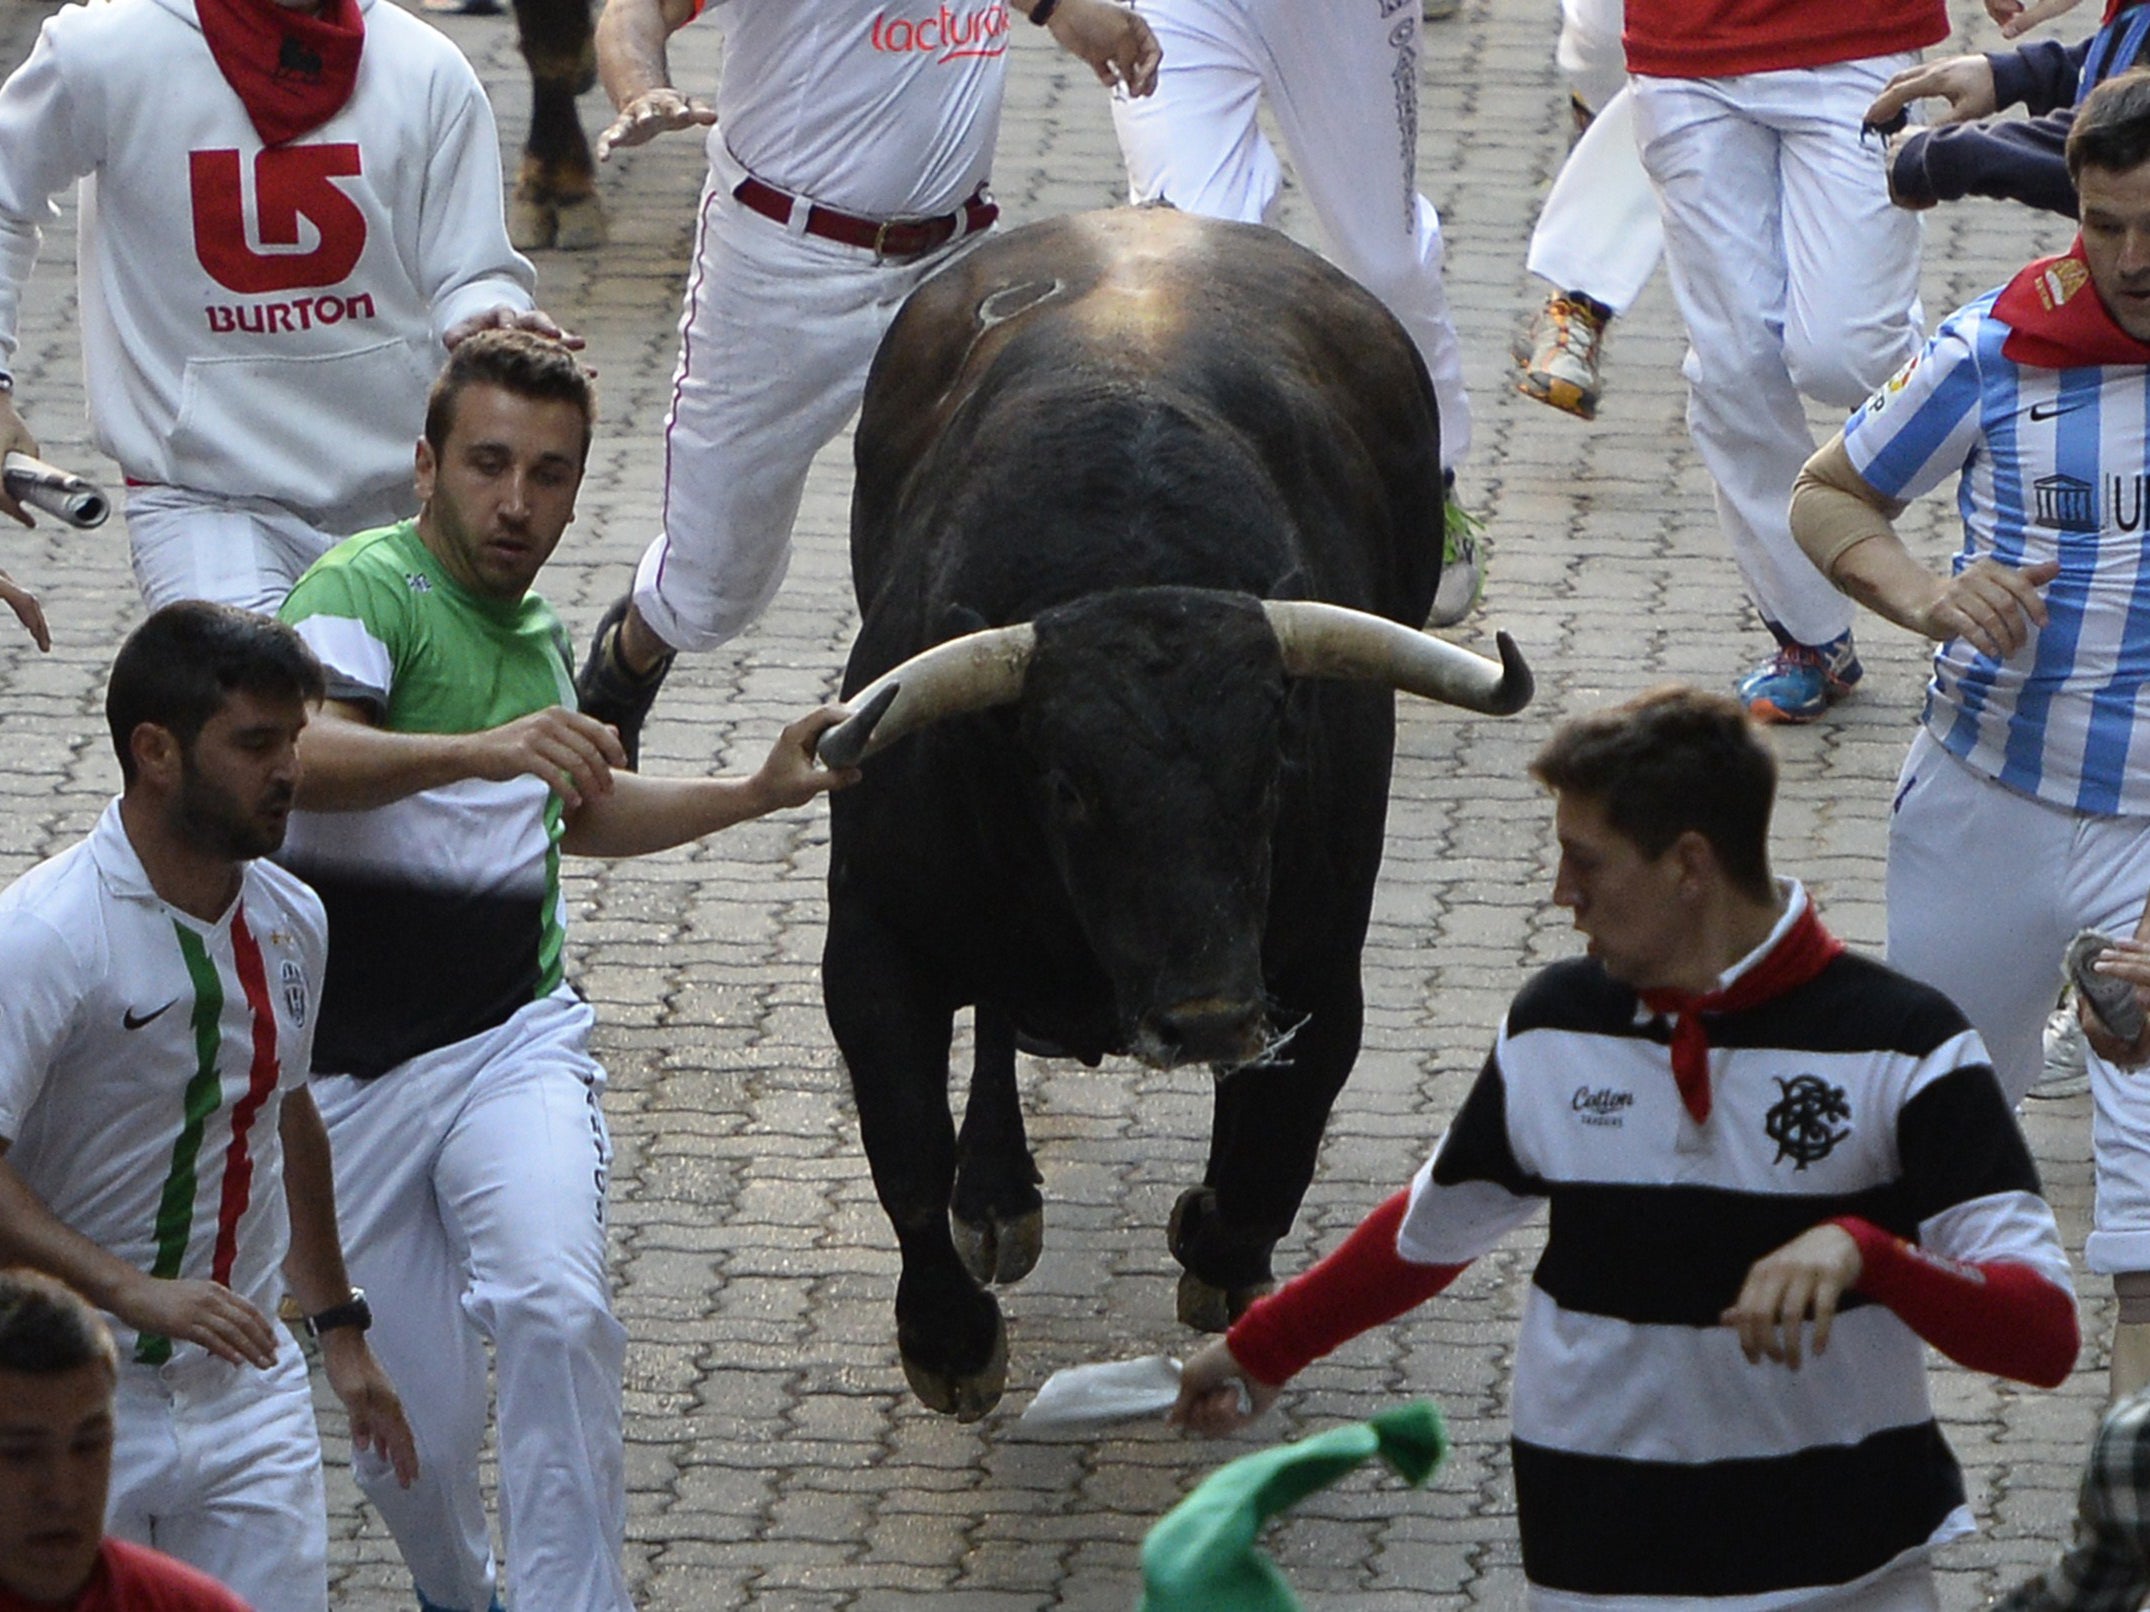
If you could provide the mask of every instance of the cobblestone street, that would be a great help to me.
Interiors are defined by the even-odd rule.
[[[1419,1313],[1312,1368],[1256,1436],[1203,1446],[1159,1428],[1076,1442],[1026,1438],[1014,1418],[1050,1371],[1075,1363],[1191,1346],[1176,1318],[1165,1215],[1203,1168],[1209,1076],[1023,1060],[1022,1079],[1047,1200],[1047,1251],[1033,1276],[1006,1292],[1011,1388],[999,1411],[969,1427],[930,1414],[907,1394],[894,1350],[895,1245],[874,1196],[818,988],[828,816],[820,804],[745,825],[699,847],[627,863],[571,863],[573,976],[598,1008],[613,1138],[612,1243],[619,1315],[627,1327],[628,1553],[639,1600],[654,1612],[1021,1612],[1131,1608],[1143,1531],[1205,1471],[1232,1454],[1428,1394],[1447,1416],[1455,1451],[1423,1493],[1369,1472],[1307,1502],[1269,1540],[1308,1608],[1378,1612],[1522,1605],[1507,1449],[1509,1364],[1537,1233],[1520,1235]],[[1488,523],[1495,554],[1485,606],[1451,637],[1489,652],[1495,627],[1512,632],[1538,672],[1538,703],[1505,722],[1403,702],[1387,855],[1366,959],[1367,1045],[1333,1118],[1317,1182],[1277,1264],[1287,1274],[1327,1247],[1416,1167],[1476,1072],[1500,1012],[1529,969],[1578,949],[1564,913],[1551,905],[1551,809],[1523,767],[1554,721],[1672,677],[1724,688],[1763,651],[1683,423],[1682,336],[1662,276],[1612,335],[1601,418],[1585,425],[1511,392],[1508,341],[1544,292],[1522,268],[1528,230],[1572,128],[1553,60],[1554,0],[1473,0],[1423,35],[1420,180],[1441,210],[1478,424],[1462,496]],[[580,512],[544,584],[580,644],[654,530],[677,313],[703,159],[698,139],[679,135],[618,157],[600,175],[614,239],[602,252],[538,254],[541,305],[588,339],[603,409]],[[118,781],[100,710],[109,655],[139,614],[120,523],[78,534],[45,519],[34,533],[0,527],[0,565],[42,593],[56,645],[42,657],[8,621],[0,644],[0,883],[86,832]],[[849,434],[816,464],[787,585],[761,624],[720,653],[681,661],[644,742],[651,773],[751,768],[788,717],[834,694],[855,624],[846,557]],[[2050,1557],[2073,1517],[2076,1470],[2103,1393],[2110,1289],[2079,1270],[2086,1350],[2069,1385],[2045,1394],[1935,1366],[1934,1391],[1969,1477],[1982,1532],[1941,1556],[1946,1605],[1962,1612]],[[1924,645],[1869,615],[1858,626],[1869,677],[1828,722],[1779,734],[1785,776],[1774,851],[1849,943],[1880,951],[1886,807],[1923,682]],[[994,186],[1010,224],[1117,201],[1122,184],[1105,96],[1086,70],[1019,21]],[[50,458],[118,485],[82,419],[71,204],[48,232],[15,366],[23,412]],[[2043,216],[1978,202],[1925,215],[1928,324],[2067,236]],[[413,1605],[396,1549],[349,1479],[339,1410],[315,1377],[329,1452],[333,1599],[353,1612]],[[2089,1099],[2066,1090],[2030,1100],[2024,1119],[2073,1254],[2088,1227]],[[506,149],[519,148],[529,91],[508,19],[446,18],[494,93]],[[723,8],[673,42],[676,81],[705,94],[715,86]],[[21,62],[50,4],[0,0],[0,67]],[[1929,498],[1904,528],[1929,555],[1952,547],[1953,500]],[[1955,0],[1956,50],[1996,42],[1976,0]],[[1311,242],[1309,215],[1291,194],[1280,222]],[[2088,9],[2059,26],[2071,40],[2096,25]],[[596,92],[582,103],[593,134],[607,115]]]

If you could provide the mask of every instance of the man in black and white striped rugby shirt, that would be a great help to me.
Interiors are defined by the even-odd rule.
[[[1966,1366],[2050,1387],[2069,1373],[2080,1341],[2067,1265],[2032,1163],[1977,1036],[1946,997],[1841,947],[1796,882],[1772,879],[1766,854],[1775,760],[1731,699],[1671,688],[1563,726],[1531,766],[1555,796],[1560,858],[1553,894],[1588,940],[1588,954],[1547,967],[1511,1003],[1483,1072],[1426,1166],[1333,1252],[1188,1361],[1174,1419],[1208,1433],[1237,1427],[1242,1382],[1258,1415],[1296,1371],[1354,1335],[1412,1309],[1548,1202],[1550,1231],[1525,1312],[1515,1372],[1512,1448],[1524,1566],[1538,1612],[1652,1606],[1929,1612],[1939,1606],[1927,1555],[1971,1528],[1960,1472],[1931,1416],[1921,1339]]]

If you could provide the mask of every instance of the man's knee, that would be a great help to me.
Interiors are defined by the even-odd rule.
[[[1896,371],[1915,348],[1915,334],[1900,321],[1882,325],[1818,335],[1787,335],[1784,361],[1800,394],[1827,405],[1848,410],[1858,408]]]

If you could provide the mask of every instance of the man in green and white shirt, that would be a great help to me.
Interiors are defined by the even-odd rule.
[[[125,785],[88,838],[33,869],[0,895],[0,1244],[0,1264],[28,1264],[60,1277],[108,1312],[122,1358],[109,1532],[178,1556],[229,1584],[261,1612],[326,1612],[326,1503],[305,1362],[294,1340],[270,1319],[287,1288],[320,1324],[323,1357],[365,1459],[408,1480],[415,1457],[396,1397],[370,1352],[339,1249],[326,1137],[306,1086],[326,943],[320,904],[301,882],[261,858],[280,846],[298,781],[296,738],[320,689],[319,669],[289,629],[237,610],[193,601],[157,612],[120,649],[107,692],[107,713]]]
[[[509,1577],[521,1606],[630,1612],[622,1559],[625,1501],[620,1397],[625,1337],[609,1306],[603,1215],[609,1144],[599,1103],[605,1076],[587,1050],[593,1014],[563,979],[560,854],[637,855],[694,839],[848,780],[814,765],[813,740],[837,715],[818,711],[790,726],[749,779],[659,780],[628,773],[615,730],[576,712],[565,634],[532,585],[572,517],[595,416],[590,384],[570,352],[521,332],[486,332],[458,346],[435,386],[417,456],[418,519],[341,543],[303,576],[282,610],[326,667],[329,699],[303,742],[307,774],[285,861],[322,892],[333,944],[314,1057],[316,1096],[333,1142],[353,1268],[375,1302],[377,1348],[409,1393],[425,1475],[407,1491],[359,1474],[397,1539],[426,1608],[484,1612],[495,1590],[478,1469],[486,1416],[486,1342],[492,1343]]]

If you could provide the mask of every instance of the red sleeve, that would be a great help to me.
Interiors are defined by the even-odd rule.
[[[2081,1343],[2074,1296],[2028,1266],[2011,1261],[1959,1262],[1929,1252],[1857,1216],[1844,1216],[1831,1222],[1854,1237],[1864,1266],[1855,1290],[1887,1306],[1924,1340],[1959,1365],[2047,1388],[2058,1386],[2072,1370]]]
[[[1329,1255],[1274,1293],[1254,1303],[1230,1329],[1225,1339],[1234,1357],[1249,1374],[1264,1384],[1281,1385],[1304,1367],[1354,1337],[1409,1311],[1449,1285],[1466,1266],[1418,1264],[1405,1259],[1397,1252],[1397,1237],[1410,1199],[1407,1188],[1380,1205]]]

